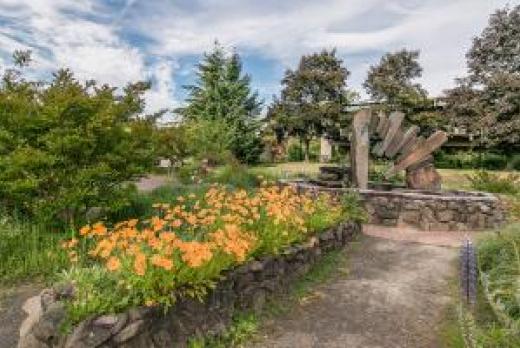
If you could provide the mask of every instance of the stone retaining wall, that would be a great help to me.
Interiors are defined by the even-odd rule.
[[[19,348],[62,347],[70,348],[121,347],[130,348],[153,347],[185,347],[189,338],[195,336],[218,335],[229,325],[233,315],[238,310],[260,310],[264,305],[267,296],[286,290],[294,279],[307,272],[312,264],[316,262],[322,254],[334,250],[340,249],[354,238],[362,229],[358,223],[344,223],[313,238],[304,244],[291,247],[278,256],[273,256],[251,261],[228,272],[209,295],[204,303],[194,300],[181,300],[165,314],[161,309],[149,307],[134,308],[125,313],[114,315],[105,315],[82,322],[67,337],[60,334],[60,326],[65,316],[63,300],[73,295],[73,288],[46,289],[38,296],[29,300],[36,304],[20,331],[21,336]]]
[[[462,191],[430,191],[395,189],[390,191],[376,190],[357,190],[341,188],[330,188],[317,186],[299,182],[287,182],[286,184],[294,185],[301,190],[324,191],[339,194],[355,191],[359,193],[369,216],[369,223],[390,226],[411,226],[425,231],[434,230],[472,231],[492,229],[501,226],[505,220],[505,212],[501,201],[495,196],[490,193]]]

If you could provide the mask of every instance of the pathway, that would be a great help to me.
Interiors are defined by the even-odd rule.
[[[403,348],[410,347],[419,348],[440,347],[436,329],[442,320],[445,306],[451,301],[448,281],[454,274],[458,249],[403,241],[398,241],[363,235],[359,246],[353,250],[349,258],[349,274],[321,285],[314,292],[313,301],[299,305],[286,316],[274,320],[266,325],[262,340],[254,347],[277,348],[316,348],[320,347],[371,348]],[[386,230],[380,234],[390,233]]]

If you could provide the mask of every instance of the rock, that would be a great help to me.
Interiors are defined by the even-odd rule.
[[[369,145],[369,135],[368,128],[371,117],[370,110],[366,109],[356,112],[352,125],[353,129],[351,143],[351,163],[353,184],[357,187],[363,189],[367,189],[368,179],[368,167]]]
[[[380,157],[383,155],[390,145],[399,131],[402,122],[404,118],[404,114],[400,112],[392,112],[389,117],[389,122],[388,129],[382,142],[381,146],[375,154],[375,155]]]
[[[76,327],[71,335],[67,339],[65,344],[65,348],[89,348],[98,347],[102,344],[110,339],[112,335],[110,328],[103,327],[94,325],[92,320],[86,320]]]
[[[44,342],[49,343],[55,342],[58,338],[59,334],[59,328],[66,315],[65,307],[63,303],[59,302],[55,302],[48,307],[47,311],[43,313],[40,319],[33,327],[31,331],[36,338]]]
[[[133,322],[127,326],[112,338],[112,341],[117,344],[120,344],[125,342],[131,339],[141,332],[142,329],[144,328],[145,322],[144,320],[138,320],[134,322]]]
[[[437,212],[437,217],[438,221],[443,222],[449,222],[453,220],[454,220],[455,216],[454,212],[451,210],[443,210]]]
[[[401,170],[405,169],[411,165],[417,163],[421,161],[427,157],[446,142],[448,138],[446,133],[442,131],[438,131],[433,134],[423,143],[416,148],[409,154],[402,159],[402,160],[398,162],[385,173],[385,176],[388,177],[393,175]]]
[[[406,170],[406,178],[407,186],[411,189],[428,190],[437,191],[441,189],[441,178],[435,168],[433,164],[428,164],[417,169],[411,170]]]
[[[411,126],[401,137],[399,142],[396,142],[389,147],[386,153],[387,158],[392,158],[398,153],[402,151],[408,143],[416,137],[420,129],[416,126]]]
[[[18,348],[48,348],[49,346],[43,342],[42,342],[35,338],[35,336],[31,334],[27,334],[29,335],[22,336],[19,341],[17,347]]]
[[[257,260],[255,260],[250,263],[249,268],[252,272],[259,272],[263,270],[264,268],[264,263]]]
[[[23,311],[27,314],[27,318],[22,322],[19,333],[21,338],[22,337],[26,336],[35,324],[39,321],[41,317],[43,312],[41,304],[41,296],[34,296],[25,301],[22,307]]]
[[[119,320],[118,316],[114,315],[104,315],[97,318],[93,321],[93,325],[96,326],[106,328],[110,328],[114,326],[118,321]]]

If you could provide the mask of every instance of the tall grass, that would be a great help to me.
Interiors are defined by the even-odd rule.
[[[28,279],[35,280],[35,277],[41,280],[54,274],[59,270],[65,268],[68,263],[67,255],[60,247],[59,241],[67,236],[62,233],[50,231],[47,227],[16,216],[8,218],[4,214],[0,218],[0,284],[10,284]]]

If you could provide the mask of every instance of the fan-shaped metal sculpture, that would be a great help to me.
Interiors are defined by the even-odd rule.
[[[375,157],[383,157],[393,160],[393,164],[388,168],[385,174],[387,178],[402,170],[406,170],[406,179],[408,187],[415,189],[435,190],[440,189],[441,182],[440,176],[434,168],[432,153],[447,141],[447,134],[442,131],[437,131],[427,138],[418,136],[419,130],[418,126],[412,126],[405,131],[401,128],[404,114],[400,112],[393,112],[387,117],[384,112],[374,113],[369,109],[363,109],[356,113],[353,120],[353,128],[351,142],[351,152],[352,180],[354,185],[359,188],[366,189],[368,184],[368,163],[371,138],[378,140],[371,152]]]

